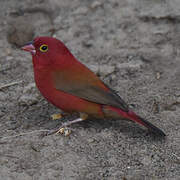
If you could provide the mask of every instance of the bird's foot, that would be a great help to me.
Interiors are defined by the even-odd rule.
[[[55,133],[56,134],[61,134],[65,136],[69,136],[70,135],[72,131],[68,128],[66,127],[61,127],[63,128],[59,128]]]
[[[87,119],[88,115],[84,113],[80,113],[80,117],[75,119],[74,120],[63,123],[58,129],[51,130],[46,134],[48,135],[55,134],[53,133],[58,134],[62,134],[66,136],[69,136],[71,134],[71,130],[66,127],[72,125],[70,124],[75,124],[75,123],[83,121]]]

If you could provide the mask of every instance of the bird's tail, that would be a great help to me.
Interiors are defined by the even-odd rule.
[[[122,117],[128,119],[129,119],[144,126],[150,130],[152,132],[158,135],[162,136],[166,136],[166,134],[161,130],[146,120],[137,115],[132,111],[130,110],[127,112],[123,111],[120,109],[112,107],[108,107],[112,109],[111,110],[116,112],[117,113]]]

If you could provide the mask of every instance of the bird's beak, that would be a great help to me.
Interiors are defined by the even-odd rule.
[[[33,41],[27,43],[22,47],[21,48],[22,50],[27,51],[33,54],[37,53],[36,52],[35,48],[33,44]]]

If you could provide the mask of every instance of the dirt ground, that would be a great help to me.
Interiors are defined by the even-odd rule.
[[[180,60],[180,0],[175,0],[139,0],[128,0],[124,1],[116,0],[65,0],[9,0],[5,1],[1,0],[0,5],[0,180],[103,180],[147,180],[151,179],[174,180],[180,179]],[[41,130],[52,129],[60,125],[62,121],[52,121],[50,115],[60,110],[51,105],[40,95],[34,83],[31,55],[21,51],[19,47],[34,37],[45,35],[57,37],[65,43],[76,57],[94,71],[126,101],[133,110],[163,130],[167,135],[166,139],[157,138],[138,125],[130,122],[110,120],[90,120],[71,126],[72,132],[70,136],[57,135],[43,136]]]

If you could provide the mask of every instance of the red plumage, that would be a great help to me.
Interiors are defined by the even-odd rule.
[[[22,49],[31,52],[33,58],[33,62],[35,81],[38,88],[44,97],[50,102],[59,108],[66,112],[72,113],[75,112],[85,113],[91,117],[100,118],[119,118],[128,119],[138,123],[146,127],[153,132],[158,135],[165,136],[164,132],[149,122],[143,119],[130,110],[129,109],[126,103],[122,100],[120,96],[118,95],[105,84],[91,71],[84,65],[77,60],[66,47],[62,42],[54,38],[48,37],[36,37],[32,42],[25,45]]]

